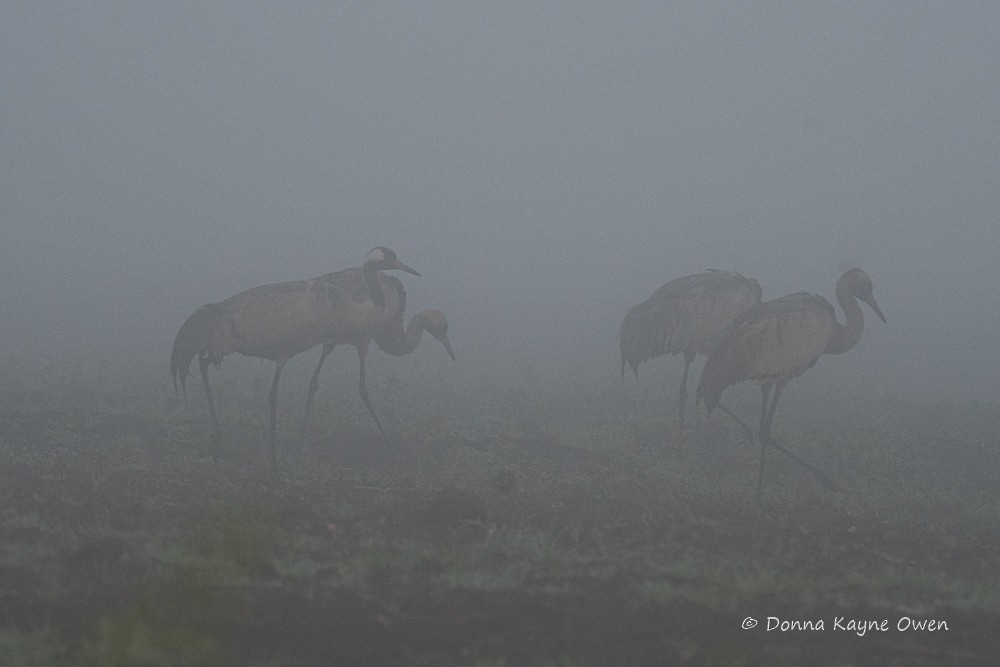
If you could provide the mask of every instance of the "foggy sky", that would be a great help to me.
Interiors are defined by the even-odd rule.
[[[258,284],[304,278],[359,264],[371,246],[386,244],[424,277],[405,276],[409,313],[431,306],[447,312],[458,362],[453,365],[432,340],[407,359],[375,362],[465,376],[590,373],[615,379],[619,370],[615,334],[625,311],[667,280],[712,267],[758,277],[767,299],[803,290],[833,298],[833,282],[846,267],[861,266],[870,273],[888,325],[866,312],[866,330],[856,351],[818,366],[869,390],[928,398],[998,400],[1000,212],[1000,12],[998,3],[524,3],[422,2],[388,3],[7,3],[0,4],[0,355],[19,358],[85,356],[112,364],[166,369],[171,341],[181,323],[196,307]],[[673,378],[679,366],[659,362]]]

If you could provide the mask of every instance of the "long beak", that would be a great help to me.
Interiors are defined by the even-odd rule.
[[[873,295],[869,295],[869,297],[864,299],[864,300],[873,310],[878,317],[884,322],[886,322],[886,319],[879,307]]]
[[[392,266],[388,267],[390,269],[396,269],[404,271],[413,275],[420,276],[421,274],[415,270],[411,268],[397,259],[394,262]]]
[[[453,361],[457,360],[454,354],[449,340],[446,333],[442,335],[438,337],[438,338],[446,350]]]

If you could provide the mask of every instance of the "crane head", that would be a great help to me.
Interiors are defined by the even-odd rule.
[[[855,268],[849,270],[842,275],[839,282],[844,283],[847,288],[848,293],[869,305],[878,317],[885,323],[886,319],[877,303],[873,294],[873,285],[870,276],[863,270],[859,268]]]
[[[447,335],[448,325],[447,319],[442,311],[434,309],[429,309],[420,312],[424,329],[442,343],[452,360],[456,360]]]
[[[418,276],[422,275],[420,273],[398,260],[395,252],[387,247],[381,246],[377,246],[370,251],[365,257],[363,265],[365,269],[373,271],[384,270],[400,270]]]

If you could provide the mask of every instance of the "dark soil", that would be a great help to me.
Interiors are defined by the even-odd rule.
[[[15,664],[494,665],[840,664],[881,665],[993,664],[1000,649],[1000,560],[998,439],[980,423],[995,424],[995,410],[957,406],[910,430],[907,404],[886,406],[893,418],[846,434],[787,429],[783,438],[845,482],[847,494],[827,492],[802,469],[772,453],[762,508],[753,497],[758,452],[731,438],[701,446],[672,439],[656,423],[644,424],[639,438],[613,431],[586,440],[587,418],[579,430],[537,420],[499,420],[485,427],[430,420],[404,432],[390,449],[369,429],[327,423],[311,429],[303,446],[286,430],[278,468],[272,470],[258,436],[238,431],[244,412],[233,412],[220,464],[210,461],[200,404],[166,414],[93,405],[60,406],[58,397],[20,394],[7,399],[0,438],[0,631],[0,656]],[[887,631],[838,630],[836,618],[887,621]],[[943,620],[948,629],[899,631],[896,623],[905,618]],[[823,630],[768,628],[770,616],[785,621],[823,620]],[[824,448],[836,440],[839,456],[823,460]],[[972,433],[966,426],[970,410],[980,416]],[[748,616],[759,622],[752,630],[741,627]]]

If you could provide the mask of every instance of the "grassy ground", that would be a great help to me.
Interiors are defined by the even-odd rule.
[[[323,389],[312,427],[300,438],[297,424],[304,397],[290,381],[282,398],[280,465],[272,471],[263,447],[266,385],[233,377],[216,383],[225,436],[223,459],[214,466],[207,451],[207,411],[198,385],[184,404],[153,374],[114,382],[55,373],[31,384],[6,376],[0,408],[0,665],[520,665],[993,664],[1000,645],[1000,408],[995,405],[916,405],[899,402],[783,405],[775,436],[845,485],[846,494],[831,493],[778,453],[771,454],[761,512],[754,502],[758,450],[743,444],[721,417],[685,439],[671,435],[673,401],[665,390],[629,398],[618,385],[474,386],[426,394],[395,379],[375,381],[372,396],[398,443],[386,450],[350,390]],[[946,622],[947,629],[898,629],[906,620]],[[823,621],[823,629],[781,629],[781,622]]]

